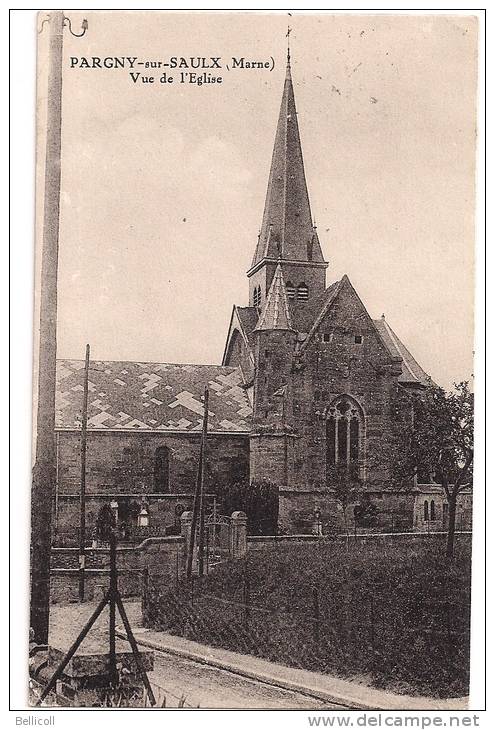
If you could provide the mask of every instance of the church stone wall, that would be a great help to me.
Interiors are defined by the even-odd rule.
[[[350,396],[357,404],[361,414],[360,443],[361,474],[370,482],[377,481],[388,487],[388,470],[384,462],[382,445],[391,437],[393,428],[392,403],[397,390],[401,364],[392,357],[378,336],[374,326],[350,283],[346,282],[319,327],[317,334],[298,361],[294,356],[287,333],[269,331],[258,337],[258,346],[256,350],[257,380],[254,428],[258,433],[251,437],[251,478],[268,478],[283,488],[280,501],[280,529],[293,531],[296,524],[311,523],[316,505],[323,511],[322,518],[336,529],[341,529],[341,511],[328,489],[326,455],[326,420],[329,407],[336,398],[344,394]],[[287,382],[285,402],[271,395]],[[293,433],[286,446],[282,435],[283,421]],[[381,503],[384,516],[396,508],[393,498],[390,504]],[[356,336],[363,338],[360,343],[355,341]],[[407,514],[413,516],[411,504]]]
[[[168,492],[177,495],[194,492],[199,456],[200,434],[171,435],[160,433],[89,433],[87,441],[86,472],[87,513],[87,525],[93,525],[105,495],[110,501],[114,496],[137,495],[149,495]],[[60,528],[78,525],[78,502],[74,497],[80,493],[80,434],[76,432],[58,432],[57,437],[57,467],[58,523]],[[246,478],[249,472],[249,442],[247,436],[211,435],[208,439],[208,459],[206,491],[213,494],[217,485],[226,484]],[[155,450],[163,445],[169,449],[169,472],[168,487],[164,488],[155,484]]]
[[[293,466],[294,438],[291,434],[264,434],[260,433],[252,436],[250,444],[250,477],[251,481],[267,480],[278,486],[287,484]]]
[[[326,484],[326,411],[334,399],[343,394],[351,396],[362,409],[362,417],[360,448],[360,461],[368,479],[387,476],[385,469],[378,473],[376,463],[383,442],[390,438],[393,427],[391,409],[392,401],[397,389],[397,380],[400,369],[393,361],[381,342],[361,303],[350,286],[341,293],[322,322],[318,333],[321,337],[308,346],[300,372],[294,374],[292,383],[294,424],[299,437],[296,441],[294,464],[291,486],[297,488],[320,487]],[[363,337],[362,344],[356,344],[354,340],[356,335]],[[323,333],[330,335],[331,342],[323,342]]]

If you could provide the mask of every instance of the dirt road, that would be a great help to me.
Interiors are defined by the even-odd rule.
[[[155,652],[155,669],[149,675],[159,706],[230,709],[344,709],[337,705],[330,705],[304,695],[243,677],[234,673],[161,652]],[[80,604],[56,605],[51,607],[50,626],[50,643],[62,649],[69,648],[93,610],[96,604]],[[83,652],[106,650],[108,644],[108,609],[105,609],[79,650]],[[125,605],[131,624],[135,626],[140,623],[140,603],[126,601]],[[129,651],[129,644],[118,639],[117,650]]]

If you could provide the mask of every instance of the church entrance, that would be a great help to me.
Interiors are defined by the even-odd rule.
[[[219,515],[215,511],[205,518],[205,561],[207,565],[207,572],[211,568],[230,559],[232,553],[231,536],[231,518],[225,515]]]

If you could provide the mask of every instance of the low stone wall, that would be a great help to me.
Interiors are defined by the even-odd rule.
[[[123,596],[137,596],[141,594],[143,577],[147,572],[158,583],[173,583],[185,571],[186,551],[186,544],[183,536],[148,538],[136,547],[117,548],[117,562],[119,589]],[[78,584],[79,580],[78,559],[78,550],[74,548],[53,548],[52,553],[51,584],[51,599],[52,603],[68,602],[78,600]],[[109,584],[110,553],[108,548],[97,548],[86,551],[85,594],[87,600],[98,599]]]
[[[430,533],[422,532],[384,533],[371,530],[367,532],[349,533],[349,541],[360,541],[362,544],[368,541],[381,542],[395,542],[395,541],[416,543],[422,540],[440,540],[446,538],[446,531],[438,531]],[[337,535],[325,535],[327,536],[307,535],[251,536],[247,536],[247,545],[249,550],[261,549],[270,546],[285,544],[310,543],[324,542],[347,539],[346,535],[341,533]],[[468,543],[471,541],[472,535],[471,531],[458,531],[455,535],[456,542],[460,541]]]
[[[254,550],[263,548],[270,545],[279,544],[291,544],[298,543],[319,542],[322,538],[315,535],[302,534],[300,535],[287,535],[265,536],[247,536],[247,546],[249,550]]]
[[[50,596],[52,604],[77,602],[79,598],[79,569],[51,569]],[[109,586],[110,571],[98,569],[85,569],[85,601],[92,601],[100,600]],[[118,579],[119,591],[123,597],[136,597],[141,595],[142,590],[143,572],[139,570],[127,570],[119,572]]]

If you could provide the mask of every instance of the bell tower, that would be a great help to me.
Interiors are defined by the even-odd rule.
[[[290,56],[288,52],[286,74],[272,157],[261,229],[251,266],[247,274],[249,281],[249,305],[261,308],[266,300],[277,266],[281,265],[291,315],[296,329],[304,329],[308,311],[313,309],[311,305],[325,290],[326,269],[328,265],[323,256],[316,228],[313,223],[305,174],[291,71]]]

